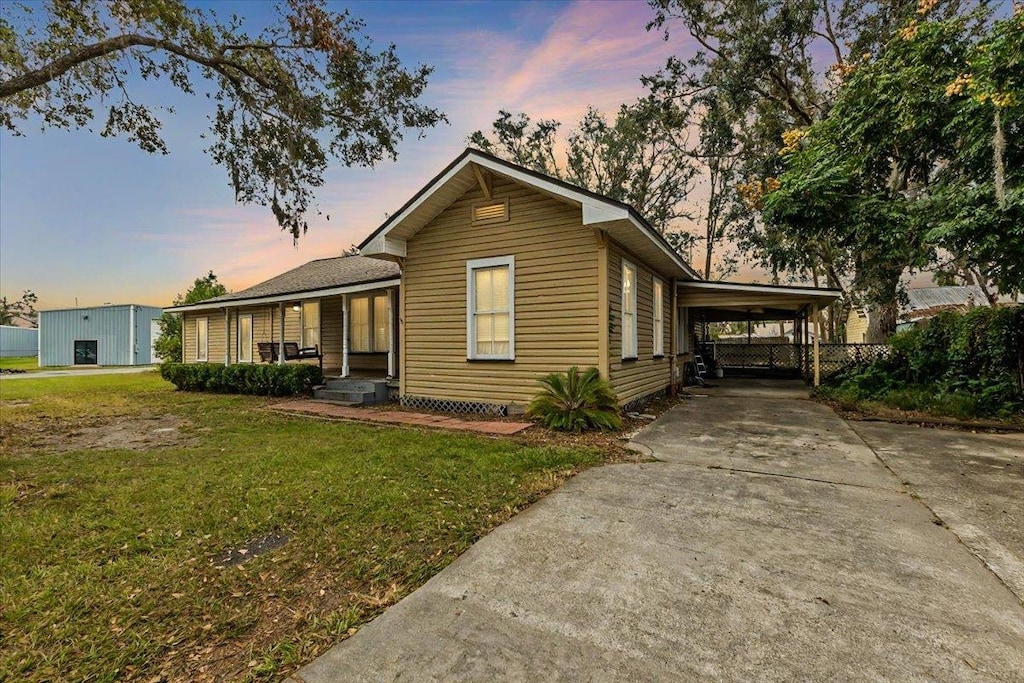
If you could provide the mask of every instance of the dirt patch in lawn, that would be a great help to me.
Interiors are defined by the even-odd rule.
[[[109,416],[80,419],[51,419],[21,421],[16,425],[5,425],[0,442],[6,448],[17,451],[28,450],[52,453],[82,450],[127,450],[142,451],[188,443],[192,438],[189,421],[175,415],[166,414],[162,415],[145,415]]]

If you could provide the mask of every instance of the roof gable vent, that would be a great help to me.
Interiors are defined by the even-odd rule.
[[[489,200],[473,203],[471,216],[473,225],[478,225],[508,222],[509,218],[509,199],[506,197],[502,199]]]

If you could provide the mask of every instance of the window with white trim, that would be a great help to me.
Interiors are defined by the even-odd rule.
[[[659,278],[652,278],[653,292],[653,356],[664,356],[664,292],[663,283]]]
[[[320,307],[319,299],[301,302],[301,347],[312,347],[320,345],[321,324]]]
[[[622,325],[621,354],[623,359],[636,359],[638,354],[637,347],[637,269],[632,263],[622,260],[622,274],[621,311]]]
[[[515,360],[514,336],[514,256],[467,260],[467,358],[486,360]]]
[[[387,311],[388,307],[386,294],[378,294],[374,299],[374,350],[380,352],[387,351],[388,343],[388,322]]]
[[[237,320],[237,361],[240,363],[251,363],[253,360],[253,314],[239,314]]]
[[[364,353],[371,352],[370,298],[366,297],[351,298],[349,310],[350,314],[350,350],[357,353]]]
[[[196,360],[201,362],[208,361],[209,343],[209,319],[206,317],[199,317],[196,322],[197,335],[196,336]]]
[[[388,295],[384,293],[371,296],[357,297],[350,299],[349,311],[350,315],[350,350],[355,353],[383,353],[388,351],[390,330]]]

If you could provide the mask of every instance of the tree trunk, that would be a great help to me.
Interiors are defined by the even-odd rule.
[[[868,308],[868,318],[869,322],[866,337],[866,343],[886,343],[896,330],[898,310],[898,303],[894,298],[884,303],[869,303]]]

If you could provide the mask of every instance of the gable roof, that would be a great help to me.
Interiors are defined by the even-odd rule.
[[[197,304],[171,307],[164,310],[179,312],[219,308],[227,304],[240,304],[285,300],[281,297],[304,295],[300,298],[309,298],[317,294],[344,293],[336,290],[349,290],[354,291],[370,289],[375,285],[382,286],[400,278],[400,270],[397,264],[379,259],[357,256],[344,256],[314,260],[244,290],[209,299]]]
[[[581,208],[583,225],[601,229],[661,272],[688,279],[699,280],[699,276],[659,233],[631,206],[566,182],[506,161],[476,149],[467,148],[358,246],[362,254],[382,258],[405,257],[406,241],[470,189],[478,185],[476,171],[483,170],[532,188],[555,199]]]

